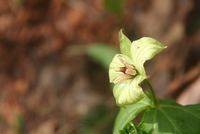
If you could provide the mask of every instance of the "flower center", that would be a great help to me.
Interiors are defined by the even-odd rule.
[[[118,57],[120,61],[124,66],[125,67],[116,67],[115,70],[117,72],[122,72],[123,74],[123,75],[119,77],[114,80],[114,84],[115,84],[124,80],[126,80],[136,76],[137,74],[137,70],[136,70],[134,65],[126,62],[124,61],[121,55],[118,56]]]

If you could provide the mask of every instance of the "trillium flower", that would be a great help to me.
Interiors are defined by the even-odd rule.
[[[117,105],[120,106],[124,107],[124,106],[133,104],[141,100],[145,95],[142,89],[139,85],[143,80],[148,78],[145,71],[144,65],[143,65],[145,61],[150,59],[152,58],[158,53],[166,47],[161,44],[161,43],[154,39],[149,37],[144,37],[138,40],[131,42],[122,32],[122,30],[120,30],[119,35],[120,46],[121,54],[116,54],[111,63],[109,69],[109,74],[110,82],[115,84],[113,89],[113,93],[116,100]]]

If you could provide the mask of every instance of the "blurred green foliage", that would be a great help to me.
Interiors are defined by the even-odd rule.
[[[114,119],[116,115],[116,111],[114,111],[114,113],[109,110],[107,106],[105,106],[105,104],[100,103],[91,108],[81,119],[79,123],[79,133],[82,134],[102,134],[102,133],[106,134],[110,134],[112,131],[112,126]]]
[[[24,130],[25,122],[23,115],[19,114],[20,115],[16,115],[17,126],[16,127],[16,133],[19,134],[24,134]]]
[[[85,49],[85,53],[92,58],[98,63],[103,66],[107,71],[108,69],[110,64],[115,54],[119,53],[119,50],[115,49],[116,48],[109,46],[111,45],[105,44],[89,44],[91,45],[87,45]]]
[[[21,5],[23,4],[25,0],[12,0],[14,4]]]
[[[104,4],[105,8],[112,12],[116,14],[116,15],[121,17],[123,14],[124,9],[126,0],[104,0]]]

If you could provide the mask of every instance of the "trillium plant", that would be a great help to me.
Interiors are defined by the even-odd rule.
[[[163,45],[158,41],[149,37],[144,37],[132,42],[123,34],[121,29],[119,33],[119,38],[121,54],[116,54],[110,64],[109,71],[109,78],[111,83],[114,83],[113,94],[116,100],[116,104],[121,108],[116,118],[113,131],[113,134],[200,134],[200,104],[183,106],[170,99],[165,101],[160,99],[155,96],[154,90],[151,85],[148,81],[151,78],[146,73],[144,65],[145,61],[152,59],[153,57],[161,51],[167,47]],[[142,114],[142,118],[140,124],[134,124],[133,122],[134,118],[140,113]],[[150,93],[144,91],[140,85],[143,81],[149,89]]]

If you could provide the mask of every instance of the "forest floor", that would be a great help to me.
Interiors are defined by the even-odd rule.
[[[0,134],[92,134],[111,134],[113,122],[118,110],[112,92],[109,82],[107,70],[104,68],[91,57],[85,54],[82,49],[90,44],[103,43],[117,49],[119,48],[118,37],[118,33],[121,28],[124,28],[124,33],[132,40],[145,36],[153,37],[169,47],[152,60],[147,62],[147,73],[152,76],[149,80],[154,87],[158,96],[163,99],[171,98],[184,105],[200,103],[200,13],[200,2],[197,0],[162,1],[156,0],[145,1],[133,0],[127,0],[122,16],[117,15],[107,10],[104,5],[102,0],[42,0],[1,0],[0,3]]]

